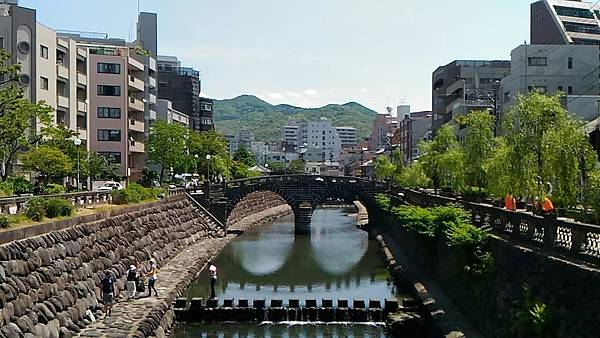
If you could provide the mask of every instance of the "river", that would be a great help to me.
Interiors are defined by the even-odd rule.
[[[395,286],[378,252],[377,243],[368,239],[368,234],[356,228],[352,209],[327,209],[316,209],[312,218],[311,235],[294,235],[294,216],[289,216],[249,230],[226,246],[215,259],[214,264],[219,268],[215,295],[220,299],[266,299],[268,305],[271,299],[282,299],[285,305],[289,299],[299,299],[302,305],[305,299],[333,299],[361,299],[365,300],[401,297],[402,293]],[[275,325],[239,324],[178,324],[174,337],[291,337],[384,337],[382,326],[368,325],[316,325],[304,323],[292,325],[288,324]],[[207,299],[210,295],[209,276],[205,273],[189,288],[187,296]]]

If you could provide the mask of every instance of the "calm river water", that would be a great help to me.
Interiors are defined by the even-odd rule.
[[[300,299],[302,304],[305,299],[335,299],[383,299],[400,296],[401,292],[397,290],[377,250],[377,243],[368,239],[367,233],[356,228],[352,209],[317,209],[312,216],[311,235],[294,235],[294,218],[290,216],[269,224],[253,228],[227,245],[214,261],[218,268],[218,277],[216,291],[218,299],[266,299],[268,305],[271,299],[281,299],[287,304],[287,299]],[[174,337],[337,337],[384,337],[382,327],[367,325],[314,325],[305,323],[296,325],[220,324],[178,325]],[[201,297],[206,299],[210,296],[209,277],[206,272],[189,288],[188,297]]]

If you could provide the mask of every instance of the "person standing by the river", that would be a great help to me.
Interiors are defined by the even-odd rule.
[[[153,257],[150,261],[150,271],[146,274],[149,278],[148,285],[148,292],[149,290],[148,297],[152,296],[151,295],[153,289],[157,298],[158,294],[156,288],[155,290],[155,285],[158,271],[156,262],[154,258]]]
[[[216,298],[215,291],[215,286],[217,278],[217,268],[213,263],[209,262],[210,285],[211,287],[211,294],[210,298],[212,299]]]
[[[132,264],[126,273],[126,288],[128,296],[128,300],[133,299],[135,296],[136,288],[136,284],[138,280],[139,276],[136,266]]]
[[[102,299],[104,307],[104,312],[106,313],[106,317],[110,316],[111,311],[114,301],[115,295],[114,284],[114,280],[111,274],[107,271],[102,281],[101,280],[101,285]]]

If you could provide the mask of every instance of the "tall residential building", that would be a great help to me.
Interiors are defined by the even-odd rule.
[[[18,81],[23,88],[24,97],[34,102],[44,101],[53,108],[52,119],[53,124],[61,124],[74,131],[79,132],[83,147],[87,149],[89,145],[87,132],[88,124],[87,118],[88,112],[88,55],[86,50],[78,47],[75,41],[67,37],[58,36],[57,32],[36,21],[36,10],[18,6],[16,1],[7,1],[0,3],[0,46],[11,54],[11,63],[17,63],[21,65],[21,74]],[[36,123],[34,127],[39,130],[42,126]],[[21,172],[29,176],[34,173]],[[21,170],[15,162],[17,171]]]
[[[430,133],[432,120],[431,117],[431,111],[411,112],[409,109],[408,114],[399,117],[398,127],[394,133],[392,142],[392,146],[397,147],[403,152],[406,162],[411,162],[420,155],[418,151],[418,143],[422,140],[427,140]],[[403,112],[407,113],[404,109]]]
[[[357,132],[356,128],[352,127],[336,127],[336,131],[339,137],[341,146],[343,148],[355,148],[357,145]]]
[[[309,149],[312,156],[318,157],[324,160],[338,160],[341,153],[342,145],[342,140],[337,128],[329,121],[322,119],[321,121],[315,122],[311,122],[289,121],[287,125],[282,127],[282,139],[287,152],[292,149],[296,152]],[[348,146],[353,143],[356,144],[356,133],[354,129],[354,140],[352,140],[352,128],[346,127],[342,127],[338,130],[343,134],[345,144]]]
[[[460,60],[456,60],[435,70],[432,75],[432,104],[433,116],[432,127],[433,133],[444,124],[450,122],[455,116],[465,115],[474,110],[489,109],[494,109],[501,80],[510,70],[510,61]]]
[[[104,33],[100,35],[81,32],[61,32],[58,36],[71,38],[77,42],[77,46],[86,50],[88,55],[89,93],[89,122],[88,133],[90,151],[95,152],[106,157],[110,163],[118,165],[117,173],[131,181],[135,181],[139,179],[145,164],[145,153],[144,142],[146,134],[146,121],[151,114],[155,116],[155,105],[148,102],[150,86],[146,84],[152,73],[150,66],[154,63],[145,52],[121,39],[108,38]]]
[[[592,3],[582,1],[570,0],[541,0],[531,4],[530,40],[532,45],[541,44],[559,45],[566,44],[583,44],[600,45],[600,6],[598,2]]]
[[[201,84],[199,71],[189,67],[182,67],[180,62],[176,56],[163,56],[159,55],[157,61],[159,98],[168,100],[172,102],[174,108],[184,113],[188,114],[191,120],[191,129],[198,131],[205,131],[214,130],[213,117],[213,100],[205,98],[200,98]]]
[[[500,92],[502,97],[499,101],[500,111],[505,111],[516,102],[517,95],[526,93],[533,90],[543,93],[553,94],[560,91],[566,94],[563,98],[563,106],[577,118],[589,121],[598,117],[598,102],[600,98],[600,50],[598,46],[586,45],[522,45],[511,51],[511,73],[502,80]]]

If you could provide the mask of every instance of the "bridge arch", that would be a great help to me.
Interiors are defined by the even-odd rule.
[[[341,177],[317,175],[283,175],[281,176],[269,176],[238,180],[230,181],[225,184],[224,194],[227,200],[227,216],[229,216],[238,203],[250,194],[259,191],[270,191],[278,195],[291,207],[295,217],[295,233],[300,234],[310,234],[310,225],[312,214],[315,208],[329,198],[341,199],[348,203],[359,199],[370,211],[374,205],[375,194],[385,191],[385,184],[369,180],[352,177]]]

